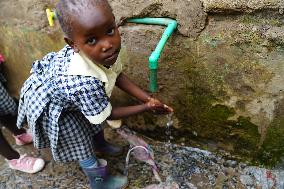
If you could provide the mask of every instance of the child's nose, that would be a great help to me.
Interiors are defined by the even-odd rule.
[[[102,51],[105,52],[106,52],[113,47],[112,43],[109,41],[107,40],[103,42],[102,47]]]

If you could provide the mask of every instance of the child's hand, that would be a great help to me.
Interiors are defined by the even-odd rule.
[[[149,109],[155,113],[156,114],[167,114],[173,112],[173,109],[165,104],[161,103],[158,99],[153,98],[149,98],[149,100],[145,103]]]

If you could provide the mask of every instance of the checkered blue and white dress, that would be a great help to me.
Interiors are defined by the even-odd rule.
[[[16,115],[17,113],[17,106],[15,102],[11,96],[8,93],[5,88],[3,84],[5,81],[5,80],[2,74],[0,72],[0,116],[9,115]]]
[[[18,115],[17,125],[20,129],[27,120],[33,134],[35,147],[40,148],[50,147],[54,160],[63,162],[87,159],[95,155],[93,143],[93,136],[103,129],[100,124],[91,124],[86,117],[91,116],[95,116],[101,113],[109,105],[109,99],[105,92],[104,85],[101,81],[94,77],[77,75],[70,75],[66,74],[71,60],[70,57],[75,54],[71,47],[65,46],[62,50],[56,53],[49,53],[41,60],[34,62],[31,71],[31,75],[24,84],[21,90]]]

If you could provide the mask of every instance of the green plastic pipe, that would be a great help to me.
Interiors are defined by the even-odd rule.
[[[177,27],[177,23],[175,20],[167,18],[131,18],[133,19],[129,19],[126,21],[133,23],[149,24],[156,25],[163,25],[167,26],[167,27],[162,36],[155,49],[151,54],[149,58],[149,64],[150,74],[149,72],[150,80],[150,85],[149,87],[151,92],[156,92],[158,88],[157,83],[157,77],[158,61],[165,45],[168,39]]]

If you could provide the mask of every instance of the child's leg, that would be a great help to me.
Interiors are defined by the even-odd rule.
[[[7,128],[13,133],[13,137],[15,138],[15,141],[17,145],[23,145],[31,143],[33,141],[32,136],[31,134],[26,132],[26,130],[22,128],[23,129],[18,129],[16,125],[16,116],[12,115],[6,115],[4,116],[0,116],[0,124],[2,124]]]
[[[32,142],[32,136],[26,133],[25,129],[18,129],[16,126],[17,104],[12,97],[11,98],[1,82],[0,81],[0,127],[2,127],[2,124],[8,128],[14,135],[15,141],[16,139],[16,144],[21,145],[26,144]],[[0,155],[5,157],[10,168],[13,169],[29,173],[34,173],[40,171],[44,166],[44,160],[40,158],[36,158],[24,155],[21,155],[11,147],[4,137],[0,130]]]
[[[91,158],[84,160],[79,161],[80,167],[85,168],[93,168],[98,167],[98,165],[97,158],[95,157],[91,157]]]
[[[8,160],[16,159],[20,158],[20,154],[16,151],[13,149],[12,148],[9,144],[5,139],[1,131],[0,132],[0,146],[1,146],[0,150],[0,154],[6,158]]]
[[[24,155],[21,155],[11,147],[4,137],[1,131],[0,132],[0,147],[1,145],[0,151],[0,155],[1,155],[6,159],[8,164],[11,169],[13,169],[28,173],[35,173],[43,169],[44,165],[45,164],[43,159],[39,158],[36,158]]]
[[[16,125],[17,113],[17,105],[13,98],[9,95],[2,82],[0,82],[0,122],[5,126],[15,135],[17,135],[25,133],[25,130],[21,129],[17,129]]]
[[[7,115],[3,116],[0,116],[0,123],[8,129],[14,134],[12,135],[20,135],[26,133],[26,130],[24,129],[18,129],[16,125],[17,116],[11,115]]]
[[[0,124],[4,126],[10,130],[13,134],[15,138],[16,142],[16,144],[21,145],[27,144],[32,142],[32,137],[30,134],[26,133],[26,129],[19,129],[16,127],[17,113],[17,104],[14,99],[10,96],[1,82],[0,83]]]
[[[17,105],[13,98],[9,95],[2,82],[0,82],[0,114],[1,116],[8,115],[17,115]]]
[[[117,146],[113,145],[105,140],[104,133],[104,131],[103,130],[94,136],[94,142],[96,150],[96,152],[111,155],[117,155],[121,153],[123,149]]]

